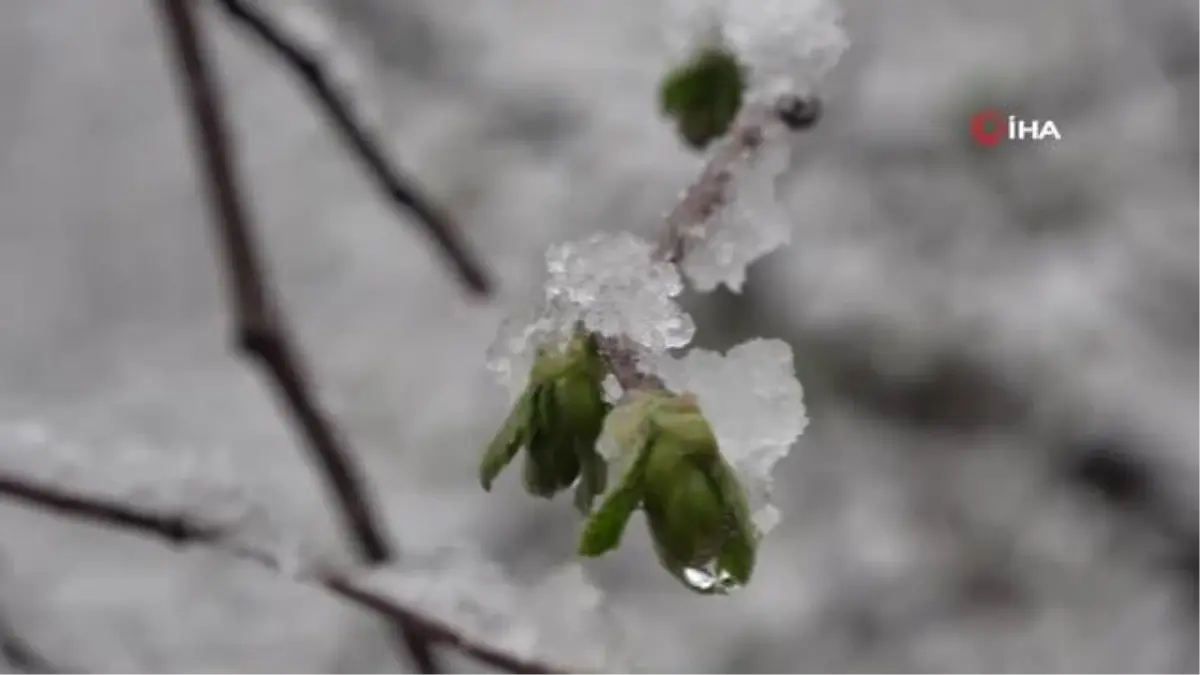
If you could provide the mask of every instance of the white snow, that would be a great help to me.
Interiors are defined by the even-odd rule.
[[[779,520],[781,515],[771,504],[771,474],[775,466],[789,451],[808,423],[801,384],[795,375],[792,348],[781,340],[753,339],[732,348],[726,354],[695,348],[682,357],[660,357],[648,363],[672,391],[696,394],[703,413],[712,427],[724,456],[738,473],[747,492],[756,522],[765,535]]]
[[[776,180],[789,166],[791,147],[780,128],[772,131],[758,151],[748,156],[744,164],[738,167],[726,189],[724,206],[716,210],[708,220],[693,230],[696,237],[689,245],[680,267],[694,288],[707,293],[723,283],[732,291],[739,293],[745,281],[747,267],[755,261],[791,241],[791,220],[776,196]]]
[[[674,299],[684,288],[675,266],[654,259],[654,244],[629,233],[600,233],[583,240],[551,246],[545,255],[547,274],[542,305],[533,313],[515,317],[504,322],[488,352],[488,367],[515,393],[520,392],[538,346],[557,342],[570,335],[577,325],[604,336],[623,337],[652,354],[688,345],[695,331],[694,321],[679,306]]]
[[[402,563],[364,573],[357,586],[394,599],[448,625],[469,639],[523,658],[535,659],[548,664],[610,672],[627,671],[630,666],[621,660],[621,626],[609,613],[603,595],[577,563],[563,563],[533,583],[515,582],[502,568],[471,547],[448,547],[418,555],[408,555]]]
[[[748,71],[751,98],[776,96],[782,93],[811,93],[836,64],[849,45],[849,41],[841,25],[843,12],[837,0],[677,0],[668,4],[667,39],[674,54],[685,56],[697,46],[720,39],[733,49]]]

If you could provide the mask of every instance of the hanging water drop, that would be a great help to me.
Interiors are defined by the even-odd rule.
[[[682,570],[681,577],[685,584],[700,593],[725,595],[738,589],[742,586],[726,571],[718,566],[715,560],[696,567],[686,567]]]

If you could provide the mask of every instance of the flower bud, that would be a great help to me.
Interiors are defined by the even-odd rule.
[[[631,433],[625,438],[643,441],[619,484],[585,525],[579,549],[581,555],[598,556],[617,546],[628,518],[638,507],[644,511],[659,560],[665,568],[689,588],[700,593],[724,593],[749,581],[754,566],[758,539],[743,489],[730,465],[722,458],[713,432],[692,397],[664,393],[632,402],[638,409],[645,433]]]
[[[745,85],[742,68],[733,54],[725,49],[710,46],[702,49],[688,62],[674,69],[664,77],[660,90],[660,105],[662,112],[675,120],[678,133],[693,149],[702,150],[726,133],[741,107]]]
[[[604,397],[602,382],[605,372],[594,338],[581,332],[562,349],[542,349],[534,364],[526,390],[522,393],[502,428],[490,445],[481,462],[480,479],[483,488],[489,492],[493,481],[523,447],[526,451],[522,476],[525,488],[532,495],[549,498],[577,483],[576,506],[585,513],[589,511],[594,497],[603,492],[607,476],[603,459],[596,454],[595,445],[610,407]]]

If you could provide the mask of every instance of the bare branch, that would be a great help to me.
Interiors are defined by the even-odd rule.
[[[244,203],[217,92],[203,53],[192,0],[166,0],[156,4],[160,7],[181,81],[213,211],[213,224],[227,272],[236,329],[236,346],[259,365],[286,405],[307,444],[311,456],[332,488],[339,510],[361,558],[372,565],[390,561],[394,556],[368,498],[360,473],[334,427],[315,402],[301,360],[288,337],[289,333],[268,288]],[[440,672],[425,639],[404,630],[400,637],[422,673]]]
[[[12,499],[66,516],[121,528],[152,532],[157,536],[176,544],[188,542],[209,542],[220,538],[220,532],[214,527],[194,523],[177,516],[134,511],[121,508],[118,504],[108,504],[101,498],[84,497],[45,488],[35,483],[17,479],[11,476],[0,475],[0,493]]]
[[[0,495],[30,506],[74,518],[117,527],[163,540],[174,545],[195,544],[219,544],[227,534],[217,527],[197,522],[183,516],[164,516],[117,501],[75,494],[62,488],[42,484],[11,475],[0,474]],[[537,661],[522,659],[467,638],[451,627],[404,605],[395,599],[364,588],[352,581],[347,575],[326,566],[308,575],[303,580],[316,584],[356,605],[380,615],[407,633],[418,636],[427,647],[435,644],[448,646],[491,666],[515,673],[560,673],[565,671]],[[273,567],[270,553],[251,552],[241,556]],[[7,647],[4,634],[0,633],[0,647]]]
[[[382,143],[370,135],[365,124],[355,118],[352,105],[331,83],[319,59],[310,53],[302,44],[275,25],[264,15],[242,0],[216,0],[218,4],[234,22],[263,43],[301,78],[311,94],[326,113],[343,140],[364,165],[370,176],[394,206],[411,212],[454,267],[462,282],[473,292],[480,295],[490,295],[492,284],[484,266],[472,252],[450,216],[426,198],[414,179],[405,175],[390,163],[384,153]]]

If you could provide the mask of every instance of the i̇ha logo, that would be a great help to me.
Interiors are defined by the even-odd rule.
[[[986,147],[995,147],[1003,141],[1043,141],[1048,139],[1061,140],[1062,136],[1053,120],[1024,119],[1013,115],[1007,115],[997,110],[985,110],[972,115],[970,122],[970,132],[977,144]]]

